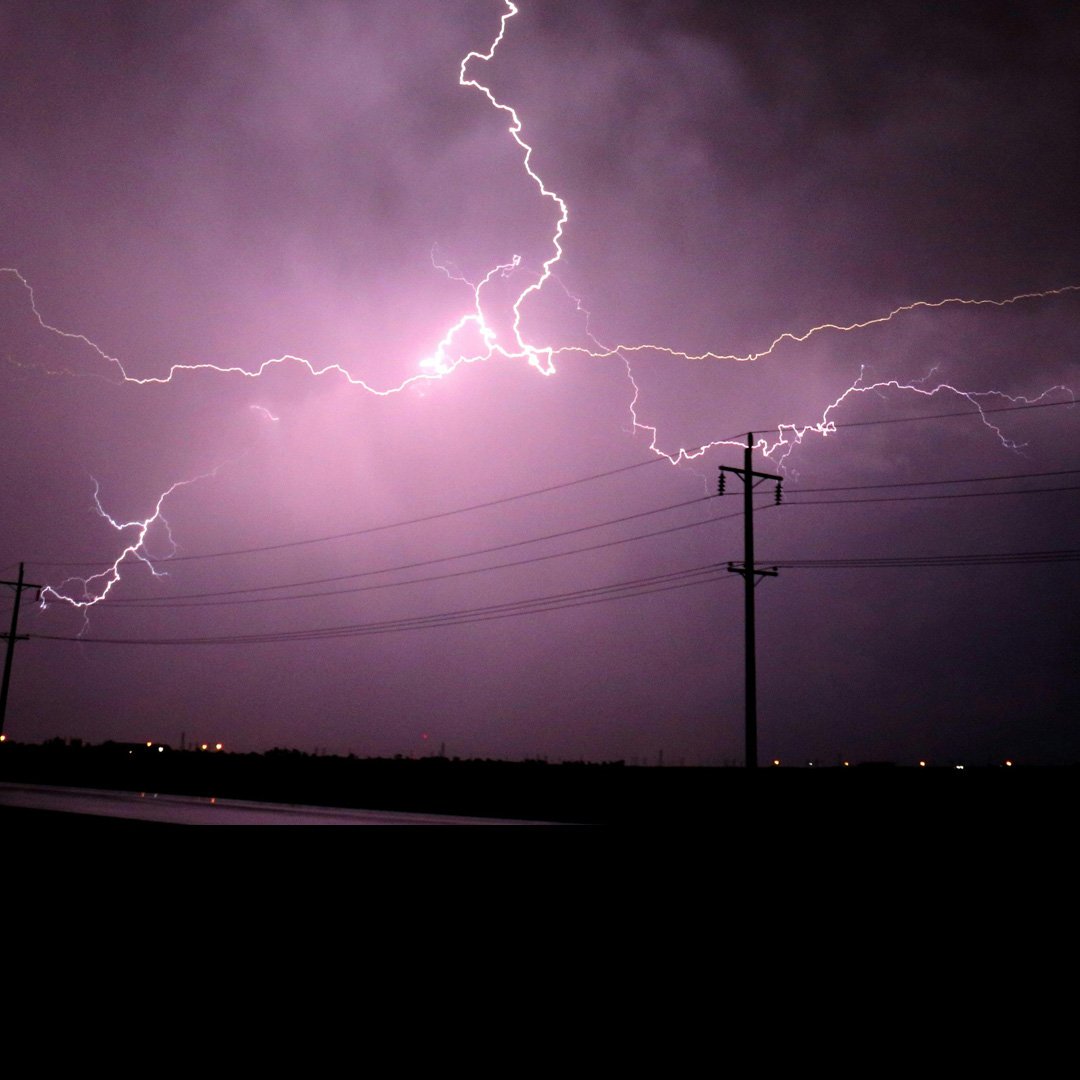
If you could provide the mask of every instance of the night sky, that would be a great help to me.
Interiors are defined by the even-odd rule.
[[[521,1],[490,61],[473,57],[465,72],[518,114],[538,186],[509,130],[512,116],[458,77],[465,56],[489,53],[508,5],[498,0],[191,0],[187,3],[0,1],[0,404],[6,463],[0,477],[0,579],[26,578],[90,607],[24,596],[5,730],[9,738],[218,742],[237,752],[291,746],[310,752],[716,764],[743,762],[743,584],[726,563],[743,558],[740,481],[715,498],[718,465],[740,466],[747,431],[764,440],[753,467],[785,476],[782,506],[765,483],[755,500],[757,562],[782,569],[756,588],[761,761],[1079,762],[1077,608],[1080,267],[1080,8],[1073,4],[862,4]],[[14,591],[2,588],[0,620],[7,631]]]

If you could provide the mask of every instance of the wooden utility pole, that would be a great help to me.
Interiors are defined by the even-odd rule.
[[[745,589],[745,767],[757,769],[756,670],[754,589],[758,579],[767,576],[777,576],[778,568],[763,569],[755,568],[752,495],[755,485],[765,480],[776,480],[776,502],[780,503],[782,476],[752,471],[753,433],[748,433],[742,469],[721,465],[717,494],[724,494],[725,473],[732,473],[742,480],[744,487],[744,560],[742,564],[729,562],[728,571],[744,576]]]
[[[19,636],[17,630],[21,596],[24,589],[37,589],[39,599],[41,586],[24,582],[24,563],[19,563],[18,581],[0,581],[0,585],[8,586],[14,588],[15,594],[10,633],[6,635],[7,643],[2,681],[0,685],[0,735],[2,735],[6,710],[15,640],[27,640],[27,635]]]

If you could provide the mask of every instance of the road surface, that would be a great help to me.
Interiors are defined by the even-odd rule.
[[[169,824],[210,825],[343,826],[476,826],[545,825],[549,823],[430,814],[251,802],[236,800],[143,792],[103,791],[88,789],[0,782],[0,807]]]

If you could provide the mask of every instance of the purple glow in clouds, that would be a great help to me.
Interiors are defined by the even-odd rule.
[[[5,420],[19,451],[6,477],[5,562],[25,562],[50,603],[28,615],[8,729],[21,739],[59,734],[172,741],[198,724],[236,748],[310,744],[359,753],[420,753],[419,730],[460,754],[715,762],[739,758],[739,598],[706,568],[740,556],[734,506],[704,498],[749,431],[791,478],[782,512],[762,515],[758,553],[793,567],[760,591],[762,753],[789,758],[971,756],[1071,760],[1077,750],[1065,703],[1075,681],[1057,587],[1034,556],[1073,550],[1077,279],[1070,193],[1077,171],[1075,89],[1064,72],[1080,41],[1077,16],[1052,9],[930,12],[914,25],[874,10],[652,4],[476,3],[410,8],[382,3],[196,4],[177,12],[133,3],[0,8],[8,69],[4,243],[0,244]],[[1027,555],[1006,569],[853,569],[859,559]],[[994,610],[1019,623],[998,637]],[[832,559],[832,575],[794,565]],[[1021,638],[1024,664],[1001,664]]]

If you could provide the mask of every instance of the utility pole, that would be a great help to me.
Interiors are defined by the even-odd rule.
[[[752,495],[755,485],[765,480],[776,480],[776,503],[780,504],[782,476],[752,471],[753,432],[747,434],[743,469],[726,466],[719,466],[718,494],[723,495],[725,487],[725,474],[731,472],[742,480],[744,488],[744,560],[742,564],[728,562],[728,571],[744,576],[745,589],[745,768],[757,768],[756,671],[754,590],[758,578],[778,575],[778,568],[761,569],[755,568]]]
[[[19,563],[18,581],[0,581],[0,585],[8,586],[14,588],[15,594],[10,633],[6,635],[7,643],[2,681],[0,685],[0,735],[2,735],[7,703],[15,640],[28,640],[28,635],[18,636],[17,628],[21,597],[24,589],[37,589],[39,600],[41,586],[24,582],[24,563]]]

